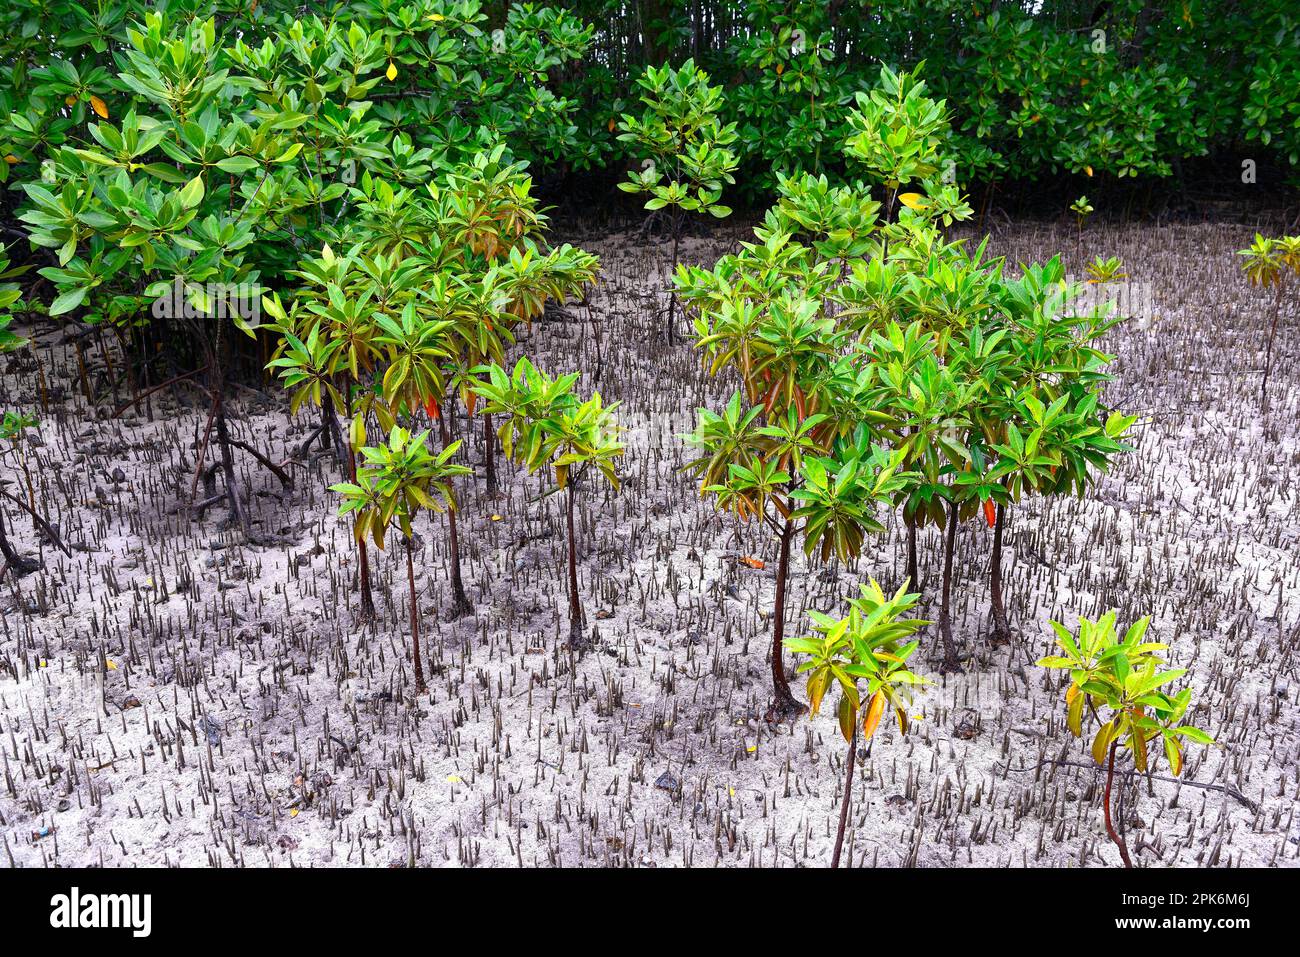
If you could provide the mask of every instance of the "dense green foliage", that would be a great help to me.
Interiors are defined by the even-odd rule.
[[[1284,0],[1234,5],[1223,0],[1123,0],[1113,3],[1004,4],[958,0],[913,0],[873,5],[815,0],[723,0],[705,5],[683,0],[589,0],[548,6],[467,0],[363,0],[302,6],[278,0],[116,0],[89,5],[62,0],[15,0],[0,11],[0,137],[1,175],[32,183],[61,146],[90,149],[142,167],[177,164],[191,174],[215,164],[236,177],[254,168],[232,155],[258,159],[275,135],[307,146],[302,162],[321,182],[309,192],[271,189],[263,200],[289,212],[321,202],[321,194],[357,163],[405,184],[502,141],[537,173],[614,165],[635,167],[643,154],[617,118],[635,107],[647,69],[694,60],[724,93],[718,106],[723,125],[736,124],[740,186],[753,197],[771,192],[780,173],[845,173],[839,147],[853,132],[848,109],[876,80],[880,63],[907,70],[928,59],[930,86],[954,113],[945,153],[962,183],[991,178],[1030,178],[1063,172],[1101,177],[1170,176],[1186,158],[1228,150],[1300,164],[1300,23]],[[173,143],[142,130],[125,151],[111,131],[106,144],[90,127],[101,119],[118,131],[129,112],[144,119],[162,107],[195,126]],[[202,80],[194,72],[195,57],[147,66],[171,33],[211,17],[214,27]],[[159,13],[163,31],[142,30],[143,46],[131,35],[151,12]],[[227,133],[227,114],[249,120],[253,135]],[[205,117],[215,108],[223,132],[219,146]]]

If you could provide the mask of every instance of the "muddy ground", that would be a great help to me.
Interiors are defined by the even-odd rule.
[[[775,543],[716,515],[679,470],[695,406],[720,403],[730,387],[702,376],[691,348],[659,339],[663,247],[628,233],[556,233],[601,254],[605,275],[588,308],[572,306],[535,325],[520,346],[551,372],[575,368],[621,406],[628,442],[622,494],[581,490],[580,582],[595,647],[578,658],[565,649],[562,500],[503,462],[503,495],[489,501],[478,483],[463,483],[461,541],[474,616],[449,622],[444,518],[421,518],[418,575],[431,693],[416,699],[408,662],[405,566],[396,547],[374,561],[381,622],[372,633],[355,627],[355,563],[328,484],[340,478],[331,458],[296,467],[291,491],[246,459],[258,545],[245,545],[217,507],[194,519],[187,508],[204,410],[197,390],[165,392],[117,419],[103,355],[87,346],[88,403],[73,348],[55,328],[39,332],[41,368],[25,353],[4,367],[0,405],[40,411],[40,370],[50,403],[29,468],[33,491],[73,552],[64,556],[8,506],[7,523],[22,552],[44,561],[39,572],[0,581],[0,866],[100,865],[273,866],[823,866],[829,862],[846,752],[832,713],[772,728],[765,722]],[[986,583],[991,534],[981,521],[959,530],[956,633],[966,666],[917,697],[911,734],[884,728],[860,758],[848,844],[853,866],[1115,866],[1120,862],[1102,827],[1099,774],[1064,727],[1059,680],[1032,665],[1051,645],[1046,622],[1119,609],[1123,622],[1145,614],[1199,689],[1194,717],[1222,746],[1192,751],[1183,783],[1130,777],[1122,817],[1139,867],[1295,865],[1300,858],[1300,681],[1296,680],[1300,618],[1300,329],[1294,309],[1283,312],[1266,412],[1259,397],[1268,300],[1245,285],[1234,252],[1249,242],[1251,228],[1209,224],[1088,228],[1027,224],[998,230],[991,247],[1014,262],[1061,250],[1075,273],[1094,254],[1122,256],[1131,281],[1147,285],[1154,314],[1109,335],[1118,360],[1109,401],[1142,416],[1133,452],[1082,501],[1028,502],[1012,511],[1006,555],[1014,644],[989,646]],[[808,607],[831,611],[868,574],[898,584],[905,553],[895,522],[853,565],[794,562],[789,629],[801,628]],[[235,397],[237,433],[282,460],[311,428],[310,414],[291,419],[277,387],[252,381]],[[748,232],[730,223],[717,235],[684,243],[684,256],[706,263]],[[937,594],[939,535],[922,536],[926,594]],[[937,673],[937,634],[927,633],[920,668]],[[26,494],[21,474],[6,460],[9,489]],[[477,430],[467,438],[470,462],[482,465]]]

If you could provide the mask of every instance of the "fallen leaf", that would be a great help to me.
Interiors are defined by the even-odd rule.
[[[738,562],[751,568],[760,570],[765,568],[765,562],[756,558],[745,556],[738,559]]]

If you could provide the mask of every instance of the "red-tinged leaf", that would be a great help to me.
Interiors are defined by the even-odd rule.
[[[432,395],[425,398],[424,406],[425,410],[431,419],[436,420],[440,418],[440,408],[436,398]]]
[[[983,511],[986,522],[989,528],[994,528],[996,520],[996,507],[991,499],[986,499],[983,503]]]

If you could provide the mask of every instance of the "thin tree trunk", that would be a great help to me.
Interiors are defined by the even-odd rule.
[[[370,623],[375,620],[376,614],[371,585],[367,542],[363,539],[358,539],[357,543],[360,602],[359,617],[363,623]],[[349,481],[355,484],[357,480],[356,453],[349,443],[347,453],[347,462],[349,469]]]
[[[473,611],[473,606],[465,593],[461,574],[455,502],[453,498],[448,504],[447,514],[448,524],[448,541],[451,575],[451,582],[453,601],[451,612],[452,617],[459,618]],[[441,440],[444,449],[450,445],[450,439],[446,418],[449,410],[444,409],[438,420]]]
[[[405,543],[406,552],[412,641],[412,652],[417,694],[423,694],[426,690],[422,661],[420,642],[420,624],[413,565],[413,548],[411,538],[406,538]]]
[[[944,660],[940,670],[945,672],[960,671],[961,667],[952,637],[951,622],[951,590],[952,572],[958,516],[958,504],[950,501],[944,551],[944,564],[939,622],[940,632],[944,647]]]
[[[667,321],[667,327],[668,341],[670,345],[674,344],[676,339],[675,324],[676,294],[675,284],[673,280],[678,259],[681,224],[675,215],[672,221],[674,230],[671,261],[668,282],[670,297]]]
[[[498,495],[498,481],[495,460],[495,434],[493,428],[492,417],[490,413],[483,413],[483,434],[485,465],[485,476],[486,492],[488,496],[493,498]]]
[[[773,640],[771,650],[771,665],[774,699],[770,713],[778,721],[797,714],[805,708],[794,697],[786,677],[783,658],[785,621],[785,604],[791,544],[794,528],[793,520],[786,520],[781,536],[777,570],[774,615]]]
[[[240,481],[237,475],[224,406],[224,397],[220,391],[224,381],[219,372],[216,381],[216,430],[221,468],[224,477],[226,501],[232,520],[240,526],[246,538],[251,538],[251,524],[240,489]]]
[[[1280,282],[1276,287],[1273,312],[1266,347],[1266,361],[1260,395],[1261,403],[1265,402],[1268,382],[1270,376],[1272,355],[1275,333],[1279,318],[1282,293],[1282,286]]]
[[[1004,529],[1006,517],[1004,504],[997,503],[991,561],[990,584],[991,616],[993,620],[993,629],[989,639],[994,645],[1009,642],[1011,635],[1004,603],[1002,568],[1002,549]]]
[[[1106,829],[1110,838],[1116,845],[1126,868],[1133,868],[1126,843],[1114,828],[1111,815],[1111,800],[1115,758],[1118,745],[1118,740],[1111,744],[1109,752],[1107,775],[1103,804]]]
[[[376,614],[371,585],[367,543],[364,538],[357,540],[358,570],[360,597],[359,619],[364,625],[375,622]],[[350,373],[345,373],[343,395],[349,428],[343,439],[346,452],[346,462],[348,470],[348,480],[353,484],[357,483],[356,449],[352,447],[352,431],[350,426],[353,413],[352,406],[352,382]]]
[[[844,786],[837,831],[831,867],[838,869],[851,801],[856,752],[856,743],[858,735],[858,723],[855,718],[846,762]]]
[[[914,592],[921,593],[921,588],[919,577],[917,550],[917,530],[914,520],[904,518],[907,532],[907,565],[906,572],[909,583],[909,589]]]
[[[322,428],[324,432],[321,438],[321,445],[324,450],[332,446],[336,458],[341,466],[346,463],[347,449],[346,443],[336,415],[332,399],[328,391],[325,392],[322,398]]]
[[[575,646],[581,643],[583,628],[583,613],[578,591],[576,540],[574,513],[574,492],[572,479],[566,482],[567,570],[568,576],[570,634],[570,645]]]

